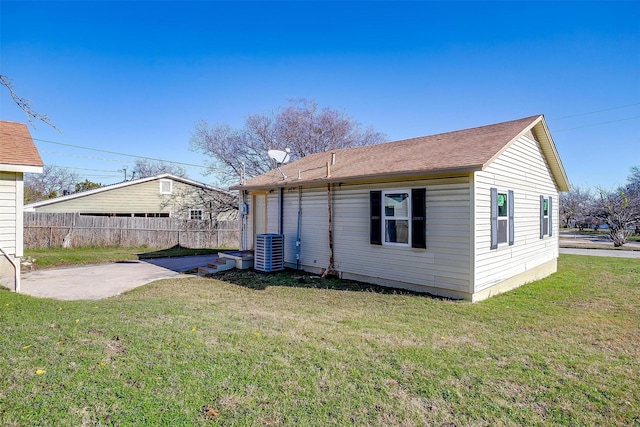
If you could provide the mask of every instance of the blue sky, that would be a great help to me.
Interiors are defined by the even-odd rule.
[[[75,168],[80,177],[107,184],[122,180],[124,167],[131,171],[135,158],[70,147],[60,143],[204,166],[204,155],[189,150],[190,135],[199,119],[241,127],[247,114],[269,113],[293,98],[313,98],[321,105],[342,110],[365,126],[371,126],[395,140],[500,122],[543,113],[572,184],[610,188],[625,182],[631,167],[640,163],[640,1],[568,2],[208,2],[98,1],[42,2],[1,0],[0,5],[0,73],[12,78],[15,91],[32,101],[35,111],[47,114],[63,134],[40,123],[30,130],[45,163]],[[3,89],[0,93],[0,119],[25,122],[26,118]],[[188,166],[189,178],[214,183],[214,177],[201,175],[204,169]]]

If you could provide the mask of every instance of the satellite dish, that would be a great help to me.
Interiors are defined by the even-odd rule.
[[[279,150],[268,150],[268,157],[276,161],[275,162],[279,164],[283,164],[287,163],[290,159],[290,149],[286,147],[285,151]]]
[[[268,150],[268,154],[269,158],[270,158],[276,162],[276,167],[282,175],[283,179],[287,179],[287,177],[280,168],[280,165],[284,164],[290,160],[290,149],[286,147],[285,151],[279,150]]]

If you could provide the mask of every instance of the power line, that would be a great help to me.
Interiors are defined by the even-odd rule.
[[[207,167],[205,166],[187,163],[179,162],[168,160],[143,156],[129,154],[99,149],[58,142],[36,138],[32,138],[33,140],[47,143],[52,144],[70,147],[80,149],[93,151],[122,156],[143,159],[156,161],[160,162],[176,164],[181,165],[201,168],[206,169]]]
[[[142,159],[155,161],[164,163],[168,163],[180,165],[200,168],[207,169],[207,166],[161,159],[151,157],[135,155],[124,153],[112,151],[93,148],[76,145],[37,138],[30,138],[34,141],[38,141],[46,143],[69,147],[85,150],[100,152],[109,154]],[[15,137],[15,135],[10,135],[6,133],[2,133],[5,135]],[[109,160],[107,159],[98,159],[101,160]],[[113,161],[118,161],[116,160],[110,160]]]
[[[90,174],[83,174],[85,173],[81,174],[81,177],[85,177],[104,178],[117,178],[122,176],[120,175],[108,175]]]
[[[57,165],[57,167],[61,168],[70,169],[88,171],[101,172],[105,172],[116,173],[120,171],[113,170],[93,169],[76,167],[72,166],[63,166]]]
[[[615,107],[587,112],[575,114],[559,117],[548,119],[551,120],[560,120],[568,118],[576,117],[581,116],[592,114],[620,109],[640,105],[640,103],[632,103],[634,104],[629,104]]]
[[[569,128],[557,130],[554,130],[554,132],[558,132],[571,130],[578,129],[595,126],[606,124],[615,123],[623,121],[631,120],[635,119],[640,118],[640,116],[632,116],[634,117],[630,117],[622,119],[604,122],[595,123],[586,125]]]
[[[68,153],[59,152],[55,152],[44,150],[39,150],[40,152],[49,154],[58,155],[77,158],[88,159],[90,160],[105,161],[123,163],[129,163],[130,161],[131,160],[115,159],[104,158],[98,157],[86,156]]]

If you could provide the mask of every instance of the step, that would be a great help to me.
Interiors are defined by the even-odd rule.
[[[218,272],[218,270],[207,267],[199,267],[197,270],[197,275],[200,276],[204,276],[214,274]]]
[[[235,268],[235,263],[231,262],[218,263],[216,259],[214,262],[210,262],[205,266],[198,268],[198,275],[209,275],[228,270]]]

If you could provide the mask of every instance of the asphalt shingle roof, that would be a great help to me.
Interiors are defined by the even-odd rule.
[[[4,164],[43,167],[43,162],[34,144],[27,127],[25,124],[7,121],[0,121],[0,164]]]
[[[317,182],[332,182],[387,177],[420,175],[441,173],[468,172],[482,169],[512,141],[539,120],[543,116],[537,115],[512,121],[445,133],[362,147],[343,149],[309,155],[291,163],[281,166],[281,170],[288,178],[283,179],[282,174],[276,169],[248,180],[242,185],[235,185],[232,189],[255,188],[307,184]],[[335,153],[336,162],[330,168],[330,177],[327,177],[326,163],[331,161],[332,153]]]

